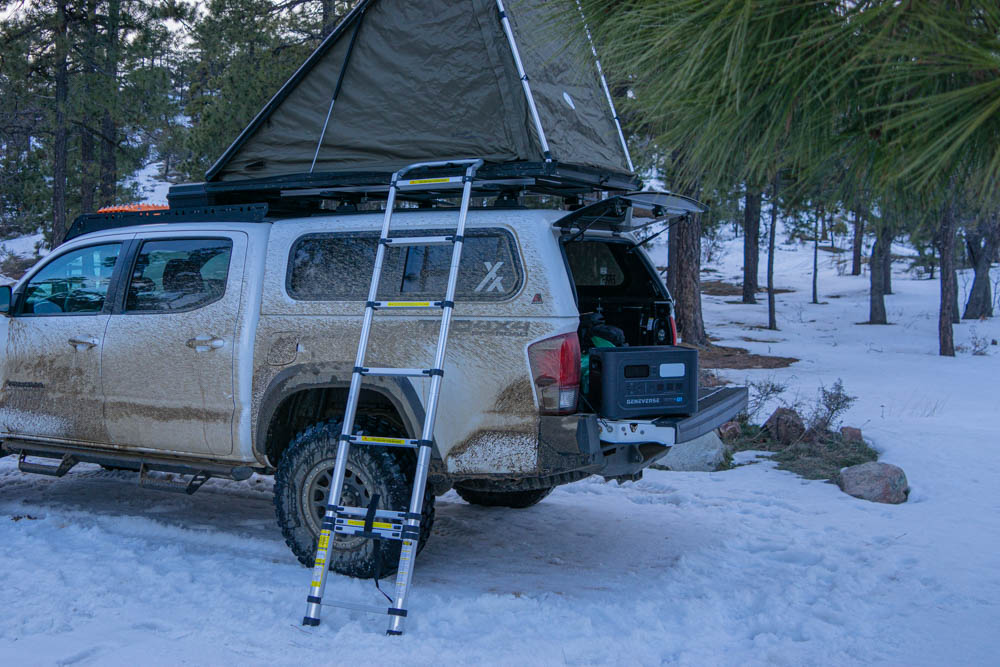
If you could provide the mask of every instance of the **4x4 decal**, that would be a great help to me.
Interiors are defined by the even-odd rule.
[[[485,291],[486,292],[496,291],[502,293],[504,289],[502,282],[503,276],[499,275],[499,269],[503,266],[504,262],[500,261],[495,263],[489,262],[483,262],[487,271],[486,275],[474,290],[476,293]]]

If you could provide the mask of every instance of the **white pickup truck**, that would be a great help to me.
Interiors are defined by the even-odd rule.
[[[137,471],[141,484],[192,493],[211,477],[243,480],[254,474],[274,475],[276,516],[287,543],[305,565],[313,563],[382,215],[360,212],[277,219],[259,216],[236,222],[190,217],[162,222],[152,219],[79,234],[57,247],[14,286],[0,288],[0,338],[5,346],[0,361],[0,454],[18,456],[22,471],[61,476],[81,461]],[[596,331],[622,345],[673,349],[673,303],[659,275],[633,234],[591,224],[579,228],[564,210],[476,209],[469,214],[419,544],[424,546],[433,519],[434,497],[452,488],[471,503],[525,507],[541,500],[556,486],[594,475],[621,480],[635,479],[676,442],[697,438],[746,408],[745,388],[719,388],[699,397],[690,413],[611,419],[580,390],[590,379],[580,370]],[[360,432],[417,437],[426,398],[425,380],[399,377],[366,377],[355,427]],[[412,452],[356,446],[347,465],[345,504],[365,507],[376,493],[385,507],[406,506],[414,464]],[[369,363],[386,367],[418,367],[433,355],[438,317],[399,311],[386,314],[368,344]],[[379,293],[386,298],[440,298],[446,278],[451,250],[414,246],[389,249]],[[399,548],[373,551],[370,540],[337,540],[330,567],[338,572],[363,578],[394,569]],[[397,233],[422,235],[454,226],[454,212],[413,209],[396,214]],[[653,394],[664,388],[652,366],[628,391]],[[696,393],[678,382],[667,388]]]

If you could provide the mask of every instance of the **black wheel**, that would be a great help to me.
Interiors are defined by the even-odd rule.
[[[308,428],[292,441],[282,457],[274,478],[274,501],[278,523],[288,545],[302,563],[310,568],[314,565],[316,546],[328,498],[342,421],[338,419]],[[416,459],[411,451],[392,451],[384,447],[352,446],[347,460],[344,487],[340,501],[345,506],[367,507],[375,494],[379,496],[378,508],[407,511],[409,504]],[[374,540],[359,537],[337,536],[333,542],[329,558],[331,570],[351,577],[372,579],[378,570],[381,576],[389,575],[397,569],[401,545],[399,541],[381,541],[377,549]],[[401,437],[406,436],[386,420],[360,414],[355,421],[355,433]],[[434,518],[434,495],[426,492],[423,505],[418,552],[426,545]]]
[[[525,508],[535,505],[551,493],[554,487],[539,489],[515,491],[489,491],[469,489],[456,486],[455,490],[462,499],[471,504],[485,506],[499,506],[513,508]]]

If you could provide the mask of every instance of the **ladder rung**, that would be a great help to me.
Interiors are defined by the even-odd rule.
[[[443,187],[462,187],[464,180],[464,176],[444,176],[440,177],[432,177],[400,180],[396,182],[397,189],[406,189],[407,191],[420,190],[432,190],[439,189]]]
[[[365,519],[354,519],[342,517],[337,517],[334,521],[332,526],[324,521],[324,528],[332,527],[335,533],[352,536],[358,536],[369,539],[382,539],[403,541],[408,540],[419,540],[420,534],[419,527],[407,525],[373,521],[371,528],[367,527]]]
[[[443,301],[376,301],[371,304],[375,309],[397,308],[420,309],[438,309],[442,307]]]
[[[327,509],[340,515],[365,517],[368,513],[368,508],[364,508],[347,506],[328,506]],[[405,520],[407,512],[391,510],[387,510],[377,509],[374,517],[379,518],[401,521]]]
[[[388,607],[384,607],[347,602],[333,601],[335,602],[322,602],[321,605],[326,606],[340,608],[368,613],[388,615]]]
[[[391,238],[383,238],[382,243],[389,246],[418,246],[443,245],[453,243],[455,239],[455,235],[447,235],[445,236],[422,236]]]
[[[434,369],[398,368],[380,368],[376,367],[366,368],[361,369],[361,374],[367,376],[385,376],[408,377],[427,377],[431,376]]]
[[[396,540],[410,539],[410,537],[404,537],[404,533],[418,535],[417,529],[409,529],[405,532],[402,524],[391,524],[383,522],[374,522],[370,531],[366,528],[364,519],[350,519],[336,518],[333,532],[345,535],[372,538],[377,537],[381,539]]]
[[[398,447],[415,448],[419,446],[419,440],[402,438],[378,436],[362,436],[352,435],[349,442],[356,444],[362,444],[378,446],[391,446]]]

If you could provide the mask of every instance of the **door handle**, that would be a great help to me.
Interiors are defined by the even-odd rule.
[[[72,337],[68,339],[68,343],[76,349],[76,351],[83,351],[97,346],[99,343],[98,339],[92,337],[88,338],[80,337]]]
[[[205,352],[221,348],[226,344],[224,340],[210,335],[202,334],[188,340],[186,345],[198,352]]]

